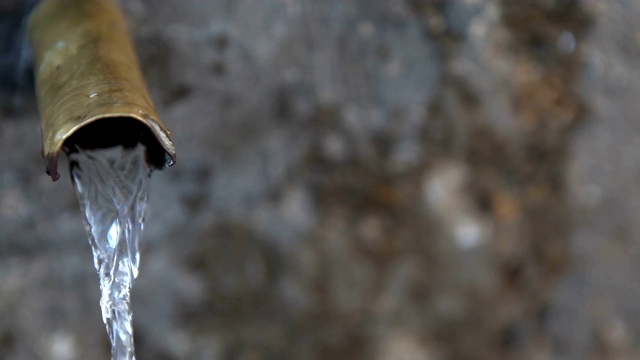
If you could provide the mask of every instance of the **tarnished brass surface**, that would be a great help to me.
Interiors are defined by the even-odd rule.
[[[47,162],[47,171],[54,181],[58,178],[57,158],[66,140],[78,129],[96,120],[112,118],[130,118],[139,120],[147,125],[166,153],[160,164],[151,164],[159,168],[171,165],[175,159],[175,149],[169,137],[170,133],[160,120],[146,88],[122,13],[113,0],[44,0],[31,14],[28,26],[31,45],[35,61],[36,89],[40,114],[43,140],[43,154]]]

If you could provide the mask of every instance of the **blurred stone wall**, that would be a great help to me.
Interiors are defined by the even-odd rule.
[[[523,1],[497,0],[214,0],[122,1],[150,89],[178,150],[178,164],[154,177],[142,248],[141,272],[133,292],[134,321],[138,359],[634,359],[638,357],[640,298],[634,262],[640,255],[635,217],[640,199],[634,185],[640,172],[636,121],[640,29],[635,22],[640,6],[633,1],[561,0]],[[9,102],[14,90],[3,101],[0,123],[0,359],[107,359],[109,348],[98,305],[98,287],[76,200],[66,176],[53,185],[43,171],[34,99]]]

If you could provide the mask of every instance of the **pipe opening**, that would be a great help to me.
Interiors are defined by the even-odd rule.
[[[68,154],[76,152],[80,149],[91,149],[106,148],[120,145],[126,148],[131,148],[140,143],[144,145],[146,149],[146,161],[152,168],[160,170],[173,164],[173,159],[162,146],[149,127],[137,119],[129,117],[116,117],[114,118],[105,118],[96,120],[84,126],[77,130],[65,140],[62,149]],[[59,176],[57,169],[57,156],[47,158],[47,174],[52,177],[55,181]]]

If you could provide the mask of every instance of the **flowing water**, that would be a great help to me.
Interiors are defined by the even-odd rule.
[[[134,280],[137,276],[140,256],[138,246],[138,239],[143,228],[144,215],[148,197],[149,179],[151,170],[145,159],[145,147],[139,144],[132,148],[118,146],[104,149],[80,150],[69,155],[70,166],[74,186],[84,215],[85,225],[93,252],[94,265],[99,275],[101,294],[100,304],[103,318],[110,340],[113,360],[135,359],[132,320],[132,312],[130,306],[130,293]]]

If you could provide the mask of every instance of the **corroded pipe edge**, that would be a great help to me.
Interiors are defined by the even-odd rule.
[[[167,154],[162,161],[151,165],[160,169],[172,165],[176,158],[175,149],[170,139],[170,133],[160,120],[146,88],[127,29],[123,14],[113,0],[45,0],[33,10],[28,23],[29,35],[35,63],[36,89],[41,120],[43,155],[47,164],[47,172],[54,181],[58,179],[57,160],[66,140],[75,132],[86,125],[100,119],[127,118],[139,120],[147,126]]]

